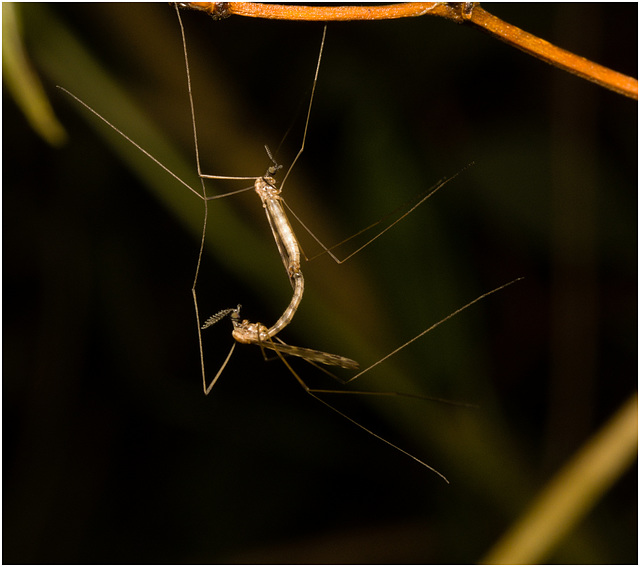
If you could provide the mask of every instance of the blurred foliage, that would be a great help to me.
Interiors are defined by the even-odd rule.
[[[6,563],[467,563],[479,561],[556,473],[637,388],[637,104],[557,70],[476,32],[429,18],[329,25],[306,150],[285,188],[287,202],[326,244],[336,242],[468,164],[475,163],[382,239],[341,267],[322,257],[303,267],[308,290],[296,319],[282,336],[287,342],[343,354],[367,365],[479,294],[522,275],[522,281],[454,318],[358,384],[361,389],[410,391],[477,403],[475,410],[396,399],[335,400],[339,408],[447,475],[450,485],[330,412],[302,392],[279,362],[264,363],[258,349],[240,348],[209,398],[202,396],[191,288],[202,222],[202,202],[58,89],[57,83],[79,96],[194,187],[198,187],[179,26],[170,5],[128,4],[20,4],[25,50],[70,138],[64,147],[54,150],[33,131],[6,88],[4,92],[4,557]],[[185,14],[201,153],[206,173],[260,176],[269,164],[262,145],[277,149],[284,133],[293,126],[278,153],[279,163],[289,164],[299,145],[322,29],[322,25],[240,19],[213,22],[201,14]],[[241,302],[249,319],[273,322],[289,301],[291,290],[254,194],[212,202],[199,298],[203,316]],[[637,4],[509,5],[491,6],[497,16],[574,52],[629,75],[637,72]],[[563,563],[637,563],[637,470],[627,471],[546,559]],[[205,336],[208,372],[214,372],[230,346],[230,326],[222,323]],[[210,184],[209,193],[228,191],[228,184]],[[299,230],[308,256],[316,250]]]
[[[21,27],[17,14],[19,10],[17,3],[7,2],[2,4],[2,48],[3,80],[5,85],[10,91],[15,101],[24,113],[33,129],[52,145],[58,146],[66,142],[66,133],[55,117],[44,90],[36,75],[31,67],[25,54],[21,40]]]

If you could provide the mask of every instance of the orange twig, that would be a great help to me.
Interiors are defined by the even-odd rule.
[[[282,20],[313,21],[342,21],[391,19],[420,16],[430,11],[440,3],[436,2],[420,2],[361,7],[357,6],[332,6],[326,7],[298,5],[284,5],[248,2],[189,2],[188,7],[199,10],[206,11],[216,18],[227,17],[231,15]]]
[[[495,37],[523,51],[552,65],[618,93],[637,100],[638,96],[638,80],[612,70],[555,46],[548,42],[503,21],[487,12],[479,6],[475,6],[468,22]]]
[[[286,20],[329,21],[378,20],[431,15],[474,26],[502,41],[550,64],[620,94],[638,100],[638,80],[624,75],[569,52],[501,20],[487,12],[476,3],[447,2],[415,2],[374,6],[319,6],[285,5],[245,2],[192,2],[183,4],[190,8],[207,12],[215,18],[220,19],[231,15]]]

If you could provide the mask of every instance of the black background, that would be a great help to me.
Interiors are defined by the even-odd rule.
[[[470,409],[398,399],[329,399],[352,417],[447,475],[450,485],[306,396],[279,361],[264,362],[258,349],[241,346],[208,398],[202,394],[196,330],[190,291],[202,223],[202,202],[125,142],[112,135],[54,85],[70,89],[197,188],[182,47],[176,15],[168,4],[21,5],[27,52],[69,137],[57,150],[41,141],[3,88],[4,416],[4,563],[477,563],[552,477],[635,391],[637,378],[637,111],[635,102],[550,67],[475,30],[427,17],[384,22],[329,24],[305,152],[283,190],[289,204],[326,244],[337,242],[450,175],[475,162],[387,235],[341,267],[323,256],[303,266],[308,289],[299,312],[281,338],[291,343],[339,353],[369,364],[478,295],[520,276],[526,278],[451,320],[360,381],[358,388],[415,392],[478,404]],[[233,18],[216,23],[201,13],[185,14],[203,166],[210,173],[253,176],[266,171],[265,143],[273,149],[294,124],[277,157],[287,168],[299,145],[323,25]],[[289,302],[290,289],[256,196],[250,193],[209,204],[208,248],[198,291],[203,316],[242,302],[245,317],[271,323]],[[637,4],[486,5],[486,9],[514,25],[625,74],[637,74]],[[637,470],[624,474],[546,560],[569,563],[637,563]],[[61,25],[138,106],[129,116],[74,52]],[[232,343],[226,320],[204,335],[208,376],[212,377]],[[140,113],[157,125],[160,135],[147,138],[132,131]],[[310,375],[304,364],[295,364],[300,375],[329,389],[335,385]],[[298,233],[308,256],[318,250],[301,228]],[[210,184],[210,194],[229,191],[229,183]]]

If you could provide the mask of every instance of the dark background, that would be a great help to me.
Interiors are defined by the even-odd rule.
[[[427,17],[384,22],[329,24],[306,150],[283,191],[289,204],[327,245],[340,240],[472,162],[476,162],[384,237],[341,267],[324,256],[302,266],[308,287],[298,315],[281,337],[288,342],[349,356],[367,365],[480,294],[520,276],[526,279],[476,304],[359,381],[357,388],[408,391],[475,403],[477,410],[401,399],[331,399],[341,410],[447,475],[451,485],[305,395],[279,361],[264,363],[258,348],[240,347],[210,396],[203,396],[191,290],[202,222],[202,203],[130,145],[106,129],[54,85],[70,89],[197,188],[181,38],[174,8],[165,4],[21,5],[26,49],[69,139],[57,150],[41,141],[3,88],[4,357],[3,362],[3,560],[7,563],[467,563],[479,561],[556,473],[636,390],[637,376],[637,103],[544,64],[475,30]],[[233,18],[216,23],[201,13],[184,14],[204,170],[221,175],[262,175],[268,164],[262,145],[275,149],[293,123],[277,159],[287,167],[299,146],[323,25]],[[244,317],[271,323],[290,300],[290,289],[256,196],[251,193],[211,203],[199,298],[203,316],[242,302]],[[486,5],[486,9],[512,24],[625,74],[637,75],[637,4]],[[637,563],[637,472],[634,465],[545,560],[567,563]],[[232,344],[226,320],[204,335],[207,372],[212,377]],[[313,384],[335,387],[298,362],[294,368]],[[308,256],[318,251],[312,238],[297,230]],[[155,124],[156,134],[138,126],[141,116]],[[209,184],[211,194],[230,190],[227,183]],[[130,111],[109,84],[135,102]]]

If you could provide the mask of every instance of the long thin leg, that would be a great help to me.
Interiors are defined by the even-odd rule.
[[[305,392],[333,411],[361,429],[379,440],[397,450],[433,472],[443,479],[448,484],[448,479],[436,469],[414,455],[394,444],[361,424],[321,398],[316,394],[337,393],[344,393],[344,392],[328,390],[317,390],[309,388],[307,385],[291,366],[285,357],[281,354],[279,350],[275,349],[278,356],[298,382]]]
[[[432,325],[399,347],[395,349],[385,356],[358,373],[344,383],[348,383],[356,379],[387,360],[417,340],[423,336],[476,303],[481,300],[523,279],[522,277],[515,279],[481,295],[453,312],[436,323]]]
[[[455,174],[442,180],[427,190],[419,194],[415,203],[398,218],[375,235],[362,245],[342,259],[338,258],[332,251],[337,248],[366,232],[379,225],[406,207],[406,203],[402,205],[368,226],[360,230],[349,237],[330,247],[321,242],[316,236],[304,223],[287,204],[283,201],[288,210],[300,224],[321,247],[323,251],[309,258],[308,262],[324,254],[328,254],[336,263],[341,264],[345,262],[368,246],[409,215],[445,185],[457,177],[464,169]]]

